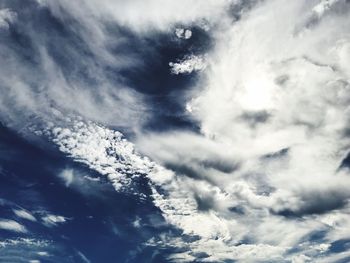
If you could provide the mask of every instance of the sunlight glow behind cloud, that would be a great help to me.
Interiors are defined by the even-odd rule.
[[[35,69],[6,44],[0,46],[7,67],[1,70],[0,120],[27,138],[33,136],[52,142],[67,156],[95,171],[108,180],[119,193],[131,193],[141,199],[151,198],[167,223],[182,232],[178,236],[165,233],[148,240],[144,245],[164,249],[170,247],[179,249],[167,258],[174,262],[223,262],[230,259],[239,262],[333,262],[350,256],[348,252],[336,253],[332,251],[334,243],[350,239],[350,179],[349,168],[343,162],[349,153],[350,49],[350,3],[344,0],[323,1],[285,0],[255,1],[180,1],[111,1],[40,1],[39,9],[47,8],[59,22],[74,21],[67,29],[78,40],[79,48],[67,44],[64,38],[57,38],[69,53],[67,65],[74,65],[67,70],[51,52],[48,39],[36,32],[32,26],[25,27],[36,52]],[[159,102],[165,95],[142,92],[152,85],[143,78],[133,87],[125,72],[146,71],[152,66],[143,61],[143,53],[131,48],[163,35],[176,39],[178,47],[189,45],[188,49],[176,58],[167,53],[171,60],[164,62],[170,78],[185,78],[196,72],[195,81],[184,92],[178,86],[169,93],[169,100],[179,102],[182,112],[173,115],[189,118],[199,129],[147,130],[145,123],[160,111],[165,111]],[[0,13],[0,30],[7,35],[12,23],[22,23],[11,10],[2,9]],[[209,48],[194,52],[193,44],[200,30],[209,35],[213,43]],[[1,220],[0,228],[25,233],[28,229],[13,220]],[[55,226],[68,220],[64,216],[47,215],[40,218],[46,226]],[[76,184],[74,170],[64,169],[59,175],[67,187]],[[133,192],[141,179],[146,180],[151,194]],[[35,217],[23,210],[14,210],[19,218],[35,221]],[[154,42],[144,52],[160,61]],[[150,79],[162,79],[157,71]],[[157,118],[155,126],[161,127],[163,121]]]

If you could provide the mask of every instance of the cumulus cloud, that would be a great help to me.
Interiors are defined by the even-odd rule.
[[[54,141],[59,147],[61,151],[68,154],[77,160],[86,164],[97,171],[106,175],[113,184],[116,189],[120,189],[131,184],[132,178],[136,178],[148,172],[148,159],[140,156],[134,153],[134,146],[126,140],[120,132],[111,130],[91,122],[87,123],[79,121],[73,121],[70,128],[53,127],[52,129],[47,131]]]
[[[193,72],[194,71],[199,71],[205,69],[206,65],[206,63],[205,56],[200,56],[190,55],[176,62],[169,62],[170,70],[171,68],[171,73],[178,75],[178,74],[182,74],[186,73],[188,74]]]
[[[180,28],[176,28],[175,31],[176,36],[181,39],[190,39],[192,35],[192,31],[189,29]]]
[[[30,0],[30,11],[37,16],[42,15],[44,22],[37,24],[23,7],[16,10],[14,2],[14,11],[7,9],[1,9],[1,26],[13,21],[18,11],[18,18],[14,30],[21,38],[13,39],[14,35],[8,34],[1,41],[1,54],[4,54],[3,60],[7,67],[2,69],[0,76],[1,84],[1,119],[7,125],[17,128],[24,124],[30,126],[34,123],[45,127],[51,121],[58,122],[62,121],[62,115],[77,114],[86,118],[125,129],[138,129],[149,117],[151,107],[146,104],[147,97],[130,88],[121,72],[131,68],[142,67],[143,59],[136,51],[129,50],[130,30],[134,31],[134,38],[159,32],[174,30],[177,24],[191,24],[202,20],[211,21],[220,16],[214,15],[226,11],[223,7],[231,4],[226,1],[211,1],[204,5],[200,1],[194,0],[190,3],[186,1],[181,4],[167,1],[161,5],[156,1],[132,1],[127,3],[123,1],[92,1],[88,3],[65,1],[47,1],[43,0],[34,5]],[[185,70],[180,62],[173,66],[180,70],[191,71],[202,67],[199,59],[191,58]],[[184,29],[183,38],[190,38],[191,30]],[[20,39],[30,44],[24,48]],[[61,25],[67,30],[58,31]],[[76,21],[68,25],[65,21]],[[49,31],[44,28],[50,27]]]

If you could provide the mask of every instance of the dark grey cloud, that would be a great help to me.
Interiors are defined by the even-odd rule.
[[[245,112],[241,115],[241,119],[247,122],[250,126],[254,127],[260,123],[264,123],[268,121],[271,116],[271,114],[266,111],[258,111],[256,112]]]

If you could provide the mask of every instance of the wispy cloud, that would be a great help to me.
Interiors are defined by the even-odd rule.
[[[14,209],[13,211],[15,215],[21,218],[26,219],[32,221],[37,221],[35,217],[32,214],[25,210],[19,209]]]
[[[72,184],[72,183],[74,179],[74,171],[71,169],[66,169],[61,172],[60,172],[58,176],[63,180],[67,188],[68,187]]]
[[[13,220],[1,219],[0,220],[0,229],[16,232],[23,233],[27,233],[28,231],[25,226]]]
[[[53,227],[66,222],[69,219],[65,217],[64,216],[51,214],[47,214],[41,218],[41,219],[45,225],[49,227]]]

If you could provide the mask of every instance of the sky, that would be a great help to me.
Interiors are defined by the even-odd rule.
[[[350,262],[350,157],[349,153],[350,87],[350,2],[346,0],[132,0],[128,1],[116,0],[0,0],[0,262],[104,262],[293,262]]]

